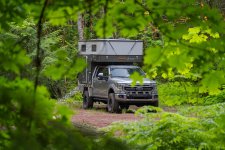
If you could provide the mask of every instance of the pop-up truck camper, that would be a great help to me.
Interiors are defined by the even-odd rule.
[[[79,47],[79,54],[86,59],[87,66],[85,70],[79,76],[79,88],[83,94],[83,108],[86,109],[93,107],[94,102],[102,102],[107,104],[107,109],[109,112],[113,112],[117,113],[124,108],[128,109],[130,105],[134,105],[138,106],[149,105],[158,106],[158,95],[155,81],[145,78],[145,72],[138,66],[142,64],[143,56],[143,41],[139,40],[117,39],[92,39],[94,40],[83,41],[79,41],[78,45]],[[135,86],[132,86],[132,80],[129,76],[136,72],[143,76],[143,85],[137,82]]]

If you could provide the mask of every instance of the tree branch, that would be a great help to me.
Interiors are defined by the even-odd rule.
[[[40,54],[41,48],[40,49],[41,43],[41,39],[42,27],[42,23],[44,22],[42,22],[44,15],[45,10],[48,3],[48,0],[45,0],[44,4],[41,11],[37,25],[37,45],[36,56],[35,60],[36,72],[34,84],[34,90],[32,106],[31,112],[32,114],[30,117],[30,122],[29,120],[28,128],[31,129],[31,127],[33,119],[33,111],[35,107],[36,101],[36,92],[39,80],[39,76],[41,67],[41,58]]]
[[[39,17],[39,20],[37,26],[37,45],[36,58],[35,62],[36,68],[36,73],[34,87],[34,89],[35,93],[38,85],[39,80],[39,76],[41,67],[41,58],[40,54],[41,48],[40,49],[41,41],[42,26],[42,22],[44,15],[44,13],[48,3],[48,0],[45,0],[44,4],[42,8],[41,13]]]

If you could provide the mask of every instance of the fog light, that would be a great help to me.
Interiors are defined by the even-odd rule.
[[[157,99],[158,97],[158,95],[154,95],[154,99]]]
[[[124,98],[124,95],[120,95],[117,97],[121,98]]]

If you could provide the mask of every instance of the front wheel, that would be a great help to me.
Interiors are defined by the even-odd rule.
[[[83,98],[83,107],[84,109],[93,108],[93,101],[91,97],[89,97],[89,95],[88,91],[84,91]]]
[[[119,104],[117,100],[115,98],[115,94],[114,93],[110,93],[108,99],[108,100],[107,106],[108,112],[115,113],[119,113],[120,111]]]
[[[152,104],[152,106],[157,107],[159,106],[158,99],[156,102],[155,100]]]

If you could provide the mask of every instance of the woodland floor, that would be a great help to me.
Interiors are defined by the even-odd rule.
[[[134,114],[134,111],[138,109],[138,107],[134,106],[130,106],[129,110],[123,110],[122,113],[117,114],[113,113],[108,113],[106,110],[106,105],[102,104],[95,104],[93,109],[89,110],[85,110],[81,108],[81,106],[75,109],[76,111],[75,115],[72,118],[72,122],[76,124],[84,125],[89,126],[95,128],[100,128],[105,127],[113,123],[114,122],[122,121],[124,122],[133,121],[137,121],[141,119],[141,117]],[[173,111],[175,110],[167,109],[169,108],[164,108],[164,110],[169,111]]]
[[[141,117],[135,116],[133,110],[134,109],[138,109],[135,107],[131,107],[126,113],[125,110],[121,111],[123,112],[118,114],[114,113],[108,113],[106,110],[106,105],[100,104],[95,104],[93,109],[89,110],[85,110],[81,108],[77,108],[76,111],[75,115],[72,117],[72,121],[73,123],[77,123],[94,127],[94,128],[98,128],[105,127],[109,125],[114,122],[123,121],[137,121],[142,118]]]

